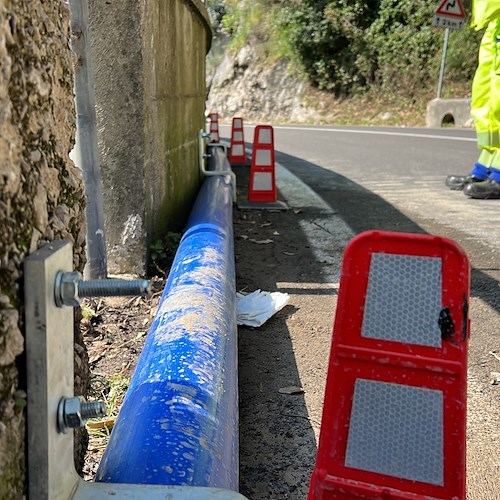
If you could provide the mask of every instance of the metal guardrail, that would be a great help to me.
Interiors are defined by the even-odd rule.
[[[162,297],[124,402],[96,476],[98,482],[201,486],[238,491],[237,336],[235,301],[235,280],[232,223],[232,188],[229,176],[213,176],[205,178],[177,253]],[[215,171],[230,168],[223,152],[214,147],[210,160]]]

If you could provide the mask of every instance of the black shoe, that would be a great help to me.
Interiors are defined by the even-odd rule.
[[[490,178],[486,180],[481,182],[475,182],[467,184],[464,188],[464,193],[465,195],[475,199],[496,199],[500,198],[500,182]]]
[[[470,175],[451,175],[447,177],[445,181],[445,185],[452,190],[462,190],[466,184],[477,182],[481,182],[481,180],[474,176],[469,174]]]

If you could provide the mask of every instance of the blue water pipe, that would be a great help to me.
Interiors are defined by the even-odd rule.
[[[204,486],[238,491],[237,331],[235,305],[235,278],[232,221],[232,188],[229,176],[210,176],[205,179],[189,218],[186,231],[181,241],[159,305],[124,401],[96,475],[96,482]],[[211,155],[217,169],[230,168],[222,152],[216,149]]]

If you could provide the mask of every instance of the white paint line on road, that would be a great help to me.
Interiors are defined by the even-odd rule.
[[[333,211],[331,207],[306,184],[282,165],[276,162],[276,184],[278,189],[292,209],[314,212],[314,217],[299,218],[299,224],[310,244],[311,250],[317,261],[323,264],[323,278],[330,283],[339,283],[341,266],[344,251],[348,243],[355,235],[354,231],[346,224],[342,218]],[[246,148],[247,154],[252,155],[251,148]]]
[[[349,134],[363,134],[395,136],[444,140],[449,140],[471,142],[476,142],[476,138],[455,136],[410,133],[387,131],[364,129],[354,130],[356,129],[332,128],[327,128],[323,127],[319,128],[311,127],[289,126],[281,126],[277,125],[272,127],[279,130],[324,132],[344,133]],[[254,129],[256,125],[245,125],[245,128]],[[222,125],[225,126],[230,128],[230,125]]]
[[[348,243],[354,236],[352,229],[332,210],[330,206],[309,187],[282,165],[276,163],[276,181],[278,189],[292,209],[299,209],[305,212],[314,211],[311,217],[300,217],[299,224],[310,244],[313,254],[318,262],[323,263],[323,276],[330,283],[339,283],[341,265],[343,253]]]
[[[476,142],[476,138],[453,136],[440,135],[422,134],[407,133],[386,131],[364,130],[341,129],[331,128],[296,127],[292,127],[274,126],[275,129],[292,130],[306,131],[323,132],[348,133],[357,134],[365,134],[380,135],[397,136],[417,138],[424,138],[429,139],[466,141],[471,142]]]

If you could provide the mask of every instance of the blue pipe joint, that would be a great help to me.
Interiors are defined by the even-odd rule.
[[[223,488],[238,491],[238,414],[237,339],[231,185],[224,177],[212,177],[205,180],[189,219],[187,230],[180,243],[167,283],[132,380],[96,476],[96,481],[122,483],[200,486]]]

